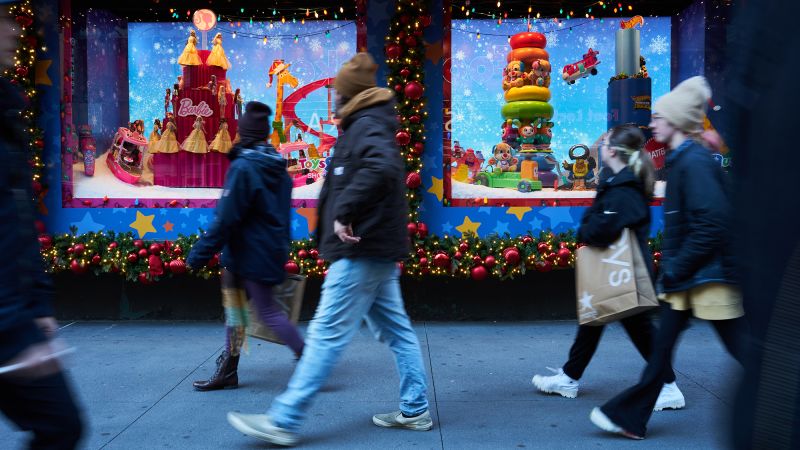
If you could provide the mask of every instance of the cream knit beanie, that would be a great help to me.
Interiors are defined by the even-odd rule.
[[[708,103],[712,94],[711,89],[706,80],[703,76],[695,76],[680,83],[670,92],[659,98],[652,107],[652,112],[664,118],[679,130],[690,133],[694,133],[702,131]]]

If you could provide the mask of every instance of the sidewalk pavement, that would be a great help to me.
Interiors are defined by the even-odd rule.
[[[398,380],[390,350],[373,339],[366,326],[360,330],[309,411],[308,420],[302,430],[301,448],[334,449],[377,449],[400,448],[436,449],[553,448],[563,449],[622,448],[714,449],[726,447],[726,415],[732,411],[732,385],[741,370],[723,349],[712,329],[706,323],[695,321],[685,334],[676,356],[675,369],[687,402],[686,410],[655,412],[645,441],[632,441],[602,433],[589,422],[590,409],[637,381],[644,363],[619,325],[609,326],[595,357],[584,376],[577,400],[537,394],[530,381],[534,373],[549,373],[545,366],[558,367],[564,362],[576,330],[574,322],[458,323],[415,322],[429,376],[429,394],[435,429],[429,432],[383,429],[372,425],[371,415],[398,409]],[[209,376],[224,341],[222,323],[203,322],[76,322],[65,325],[60,334],[78,350],[67,363],[88,423],[82,446],[89,449],[251,449],[269,447],[232,429],[224,417],[229,410],[263,414],[272,399],[284,389],[295,365],[290,351],[284,347],[249,338],[249,353],[241,357],[238,389],[203,393],[192,390],[191,381]],[[0,439],[3,448],[21,448],[27,438],[4,418],[0,422]]]

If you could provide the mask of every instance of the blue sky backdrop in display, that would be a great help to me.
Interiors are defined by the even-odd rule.
[[[574,19],[557,24],[552,21],[540,20],[533,24],[532,31],[543,32],[547,39],[546,49],[549,54],[552,68],[550,104],[555,108],[552,147],[558,160],[568,159],[568,149],[575,144],[591,145],[606,129],[607,82],[615,73],[615,34],[621,18],[602,20]],[[507,37],[528,30],[524,19],[508,19],[499,25],[494,20],[454,20],[452,24],[451,74],[452,78],[452,138],[459,141],[462,147],[481,150],[487,158],[491,155],[491,147],[501,141],[501,107],[505,102],[501,85],[502,73],[510,47]],[[652,82],[652,95],[654,100],[670,90],[670,18],[646,18],[641,33],[641,55],[645,57]],[[579,61],[590,47],[599,52],[598,75],[582,79],[570,86],[561,79],[561,69],[567,64]]]
[[[266,89],[269,68],[273,59],[282,59],[291,64],[290,71],[299,81],[301,86],[320,79],[334,76],[339,67],[356,53],[356,24],[341,21],[310,21],[303,23],[278,23],[242,22],[240,27],[224,21],[208,33],[208,50],[218,29],[230,31],[223,34],[223,47],[232,66],[227,75],[233,90],[241,88],[245,102],[253,100],[264,102],[274,109],[276,98],[276,86]],[[163,117],[163,102],[166,88],[171,88],[183,71],[176,61],[186,44],[192,24],[184,23],[129,23],[128,55],[131,120],[144,119],[149,134],[153,119]],[[297,116],[315,129],[319,129],[319,119],[327,117],[327,94],[325,88],[313,92],[297,105]],[[335,128],[326,125],[325,131],[336,136]],[[289,96],[294,90],[287,86],[284,90],[284,97]],[[316,139],[307,133],[306,140],[318,144]],[[238,33],[235,39],[229,32],[233,30]],[[260,37],[246,37],[242,34],[251,34]],[[299,35],[298,42],[294,42],[294,35]],[[313,36],[302,36],[312,33],[321,33]],[[201,33],[197,32],[198,39],[202,41]],[[329,37],[324,33],[330,29]],[[268,36],[266,44],[262,38]]]

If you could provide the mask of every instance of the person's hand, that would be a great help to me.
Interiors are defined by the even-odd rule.
[[[52,316],[36,318],[35,323],[49,340],[53,339],[58,330],[58,324],[56,320]]]
[[[352,224],[344,225],[337,220],[334,220],[334,232],[339,238],[342,242],[350,244],[356,244],[360,242],[361,238],[353,235]]]

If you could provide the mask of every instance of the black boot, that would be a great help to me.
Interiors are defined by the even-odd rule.
[[[231,356],[229,352],[224,351],[216,360],[217,367],[213,376],[209,380],[196,381],[192,384],[198,391],[206,391],[238,387],[238,375],[237,371],[239,359],[239,356]]]

